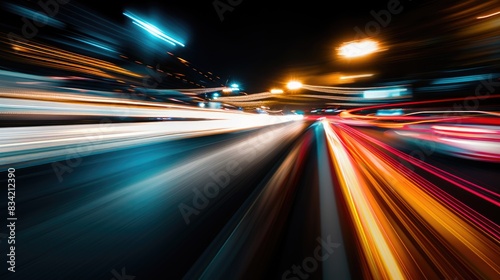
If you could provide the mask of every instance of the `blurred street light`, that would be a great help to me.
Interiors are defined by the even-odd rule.
[[[340,76],[339,80],[351,80],[361,78],[371,77],[375,74],[360,74],[356,75],[350,75]]]
[[[274,88],[270,90],[270,93],[273,94],[281,94],[285,92],[281,89],[278,89]]]
[[[287,88],[291,90],[294,90],[302,88],[302,83],[301,83],[297,81],[291,81],[287,84]]]
[[[351,58],[364,56],[380,51],[379,43],[373,40],[369,39],[358,41],[354,41],[343,43],[338,49],[338,53],[339,55],[347,58]]]

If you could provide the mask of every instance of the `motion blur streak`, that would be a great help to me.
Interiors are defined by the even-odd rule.
[[[493,16],[500,15],[500,11],[497,12],[496,12],[486,15],[477,17],[477,19],[481,19],[488,18]]]
[[[500,280],[500,1],[364,1],[363,6],[347,0],[336,12],[318,2],[294,2],[222,1],[117,1],[43,0],[1,0],[2,18],[0,34],[0,190],[0,217],[10,216],[0,224],[0,280],[113,280],[200,279],[365,280],[435,279]],[[298,23],[304,32],[297,36]],[[363,41],[364,36],[378,41]],[[259,29],[250,23],[259,21]]]
[[[365,264],[365,274],[378,278],[405,279],[422,278],[440,278],[453,279],[457,274],[467,279],[494,279],[500,273],[500,267],[497,261],[500,256],[498,241],[499,226],[466,206],[411,169],[409,165],[402,164],[394,157],[387,153],[387,146],[360,131],[336,121],[331,125],[323,121],[342,187],[356,231],[359,245]],[[434,176],[440,172],[414,160],[416,167],[424,166]],[[404,161],[409,158],[396,153]],[[462,189],[468,183],[462,179]],[[496,198],[498,204],[498,194],[494,194]],[[441,178],[447,173],[440,173]]]
[[[130,122],[81,124],[6,127],[0,129],[3,136],[0,144],[1,166],[15,165],[19,174],[16,180],[26,188],[19,208],[33,213],[23,216],[23,227],[18,236],[25,244],[19,251],[28,260],[20,274],[29,280],[50,263],[62,278],[81,279],[104,279],[116,263],[128,262],[127,268],[148,279],[166,269],[175,279],[259,279],[263,278],[290,279],[300,275],[316,279],[331,279],[332,275],[350,279],[453,279],[459,275],[466,279],[494,279],[499,272],[500,229],[490,209],[498,209],[500,197],[496,189],[451,170],[449,161],[437,166],[434,157],[418,158],[404,148],[408,142],[397,133],[412,132],[419,133],[412,123],[392,129],[361,125],[362,119],[351,125],[350,119],[334,116],[311,122],[290,116],[247,114],[238,111],[208,110],[219,115],[202,120]],[[425,126],[447,136],[498,140],[496,117],[492,115],[488,118],[477,117],[460,124],[435,121]],[[76,262],[83,255],[87,259],[79,265],[69,266],[57,261],[64,257]],[[58,184],[53,164],[67,164]],[[77,257],[67,257],[68,250],[81,252]],[[145,240],[163,240],[162,246]],[[191,113],[206,111],[192,106]],[[156,107],[143,105],[143,110],[152,110]],[[393,116],[377,119],[380,124]],[[51,271],[41,274],[49,280]],[[484,161],[480,156],[467,160]],[[87,235],[81,235],[81,228],[86,228]],[[12,96],[11,101],[24,101]]]
[[[402,152],[397,150],[382,142],[366,135],[362,135],[367,139],[375,143],[389,152],[412,164],[437,176],[460,188],[485,200],[497,206],[500,206],[500,194],[490,190],[468,181],[458,176],[445,171],[435,167],[419,159],[410,156]],[[479,221],[484,221],[482,220],[476,220]],[[499,238],[498,234],[496,237]]]
[[[0,132],[4,135],[0,141],[0,152],[2,156],[0,160],[0,166],[15,162],[23,166],[40,164],[52,161],[57,161],[65,158],[69,151],[75,151],[79,154],[89,155],[97,152],[101,153],[122,148],[155,143],[171,139],[177,139],[226,133],[239,130],[257,128],[263,126],[289,121],[287,118],[258,116],[236,119],[204,121],[196,121],[137,123],[108,123],[81,125],[73,125],[41,127],[0,128]]]
[[[177,208],[178,203],[184,200],[191,201],[194,190],[205,184],[209,174],[223,170],[226,164],[230,162],[241,170],[241,174],[237,177],[228,178],[218,197],[213,198],[204,213],[190,217],[193,221],[199,223],[222,204],[230,202],[238,197],[240,192],[247,193],[241,182],[242,178],[251,181],[252,176],[248,177],[247,170],[260,170],[260,165],[268,165],[269,160],[274,158],[281,149],[275,148],[280,145],[284,147],[302,133],[304,126],[301,122],[291,122],[277,125],[239,135],[236,141],[227,138],[220,143],[214,142],[210,149],[206,151],[207,139],[193,139],[180,142],[174,140],[145,146],[138,149],[131,145],[117,153],[109,152],[105,155],[87,156],[83,159],[83,164],[75,169],[72,174],[65,177],[64,185],[69,193],[85,191],[89,196],[80,196],[70,204],[64,203],[54,205],[46,204],[39,195],[52,197],[54,199],[66,197],[67,192],[60,188],[62,184],[47,184],[47,188],[35,188],[26,194],[26,199],[34,198],[37,202],[30,202],[30,206],[46,210],[24,216],[24,230],[20,231],[18,238],[24,240],[29,252],[23,252],[28,262],[24,270],[17,272],[27,279],[38,278],[46,261],[54,262],[54,267],[63,279],[76,279],[86,264],[69,266],[56,260],[62,260],[68,249],[87,252],[79,254],[94,254],[86,249],[92,247],[93,239],[98,236],[102,243],[97,247],[109,253],[100,253],[86,259],[92,263],[94,259],[99,262],[93,269],[84,273],[88,279],[105,279],[113,262],[141,255],[150,256],[164,253],[163,249],[159,252],[157,246],[143,245],[133,253],[128,250],[129,246],[122,246],[147,236],[173,240],[175,236],[182,236],[186,226]],[[46,182],[52,181],[53,173],[43,171]],[[128,174],[127,178],[118,179],[112,175],[120,173]],[[50,246],[51,257],[42,257],[47,249],[46,245]],[[117,230],[117,234],[102,235],[109,230]],[[89,232],[84,236],[80,235],[82,228],[86,228]],[[193,243],[192,238],[181,242],[187,245]],[[166,215],[168,222],[158,218],[162,215]],[[281,193],[275,193],[276,199],[281,199]],[[61,211],[60,215],[50,215],[55,211]],[[94,185],[99,187],[92,191],[85,186],[93,189]],[[103,184],[91,184],[99,181]],[[106,228],[100,228],[104,222]]]
[[[347,151],[346,146],[334,131],[330,127],[328,122],[324,121],[323,124],[327,137],[329,146],[333,159],[336,171],[339,175],[339,179],[343,193],[347,202],[353,222],[355,226],[355,230],[359,238],[359,244],[365,257],[366,265],[369,270],[364,273],[371,274],[376,279],[402,279],[403,275],[394,255],[394,250],[390,249],[389,241],[382,231],[382,226],[379,221],[383,217],[377,217],[376,211],[377,205],[370,202],[373,198],[367,197],[367,182],[361,180],[361,175],[358,169],[354,164],[352,156]]]
[[[268,181],[253,192],[232,219],[215,239],[191,270],[186,276],[187,279],[258,279],[266,278],[265,266],[261,263],[273,262],[268,252],[278,249],[279,238],[285,229],[287,218],[290,214],[293,204],[293,198],[296,194],[300,171],[305,167],[305,158],[313,136],[309,131],[304,136],[300,137],[283,160],[276,163],[276,167]]]
[[[337,189],[334,182],[335,181],[332,175],[332,170],[330,153],[326,152],[329,150],[327,141],[324,136],[324,127],[318,122],[316,122],[316,138],[318,143],[317,147],[318,167],[318,173],[320,205],[321,236],[330,236],[337,242],[344,244],[345,240],[342,233],[342,227],[339,203],[337,203],[339,194],[335,190]],[[345,247],[337,248],[339,252],[328,258],[323,266],[323,279],[330,279],[337,278],[346,279],[352,279],[351,274],[349,270],[347,253]]]
[[[65,71],[76,71],[85,74],[89,74],[105,78],[116,78],[121,76],[110,75],[112,73],[135,78],[140,78],[142,75],[134,73],[111,63],[100,59],[90,57],[50,46],[46,46],[38,43],[18,41],[12,40],[11,46],[13,51],[11,51],[12,54],[20,56],[28,61],[32,64],[54,68]]]

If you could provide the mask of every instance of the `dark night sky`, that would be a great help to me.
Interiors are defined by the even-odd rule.
[[[124,9],[136,11],[142,15],[164,19],[166,26],[174,24],[184,31],[187,37],[186,48],[174,50],[175,53],[189,61],[194,65],[213,72],[221,77],[239,82],[246,91],[251,92],[264,91],[274,86],[279,86],[293,76],[306,73],[339,71],[344,65],[338,65],[335,60],[335,48],[341,42],[354,39],[356,34],[354,27],[358,26],[363,30],[366,23],[374,19],[370,12],[386,9],[389,1],[373,1],[369,4],[365,1],[345,1],[340,4],[329,1],[303,1],[299,2],[285,1],[243,1],[232,10],[224,13],[224,20],[221,21],[213,5],[213,1],[159,1],[143,0],[141,1],[124,1],[119,5],[110,5],[106,8],[101,5],[82,4],[102,15],[120,23],[126,20],[122,15]],[[392,17],[390,24],[395,25],[404,19],[404,11],[412,9],[416,4],[401,2],[403,12]],[[384,29],[378,34],[383,37]]]
[[[273,87],[280,87],[292,78],[297,78],[306,83],[322,85],[328,85],[329,74],[338,73],[373,72],[404,78],[405,73],[428,71],[435,66],[446,65],[450,50],[455,48],[452,42],[444,43],[443,38],[453,25],[441,24],[440,19],[447,15],[446,10],[451,4],[446,1],[430,1],[400,0],[398,7],[403,11],[391,15],[387,25],[378,29],[373,37],[389,47],[389,51],[381,52],[367,59],[353,60],[339,59],[334,50],[343,42],[358,39],[355,27],[365,30],[368,23],[377,23],[373,14],[388,10],[388,5],[398,0],[359,1],[354,0],[337,3],[329,1],[277,1],[269,2],[253,0],[232,1],[240,4],[233,7],[233,11],[225,11],[221,20],[214,6],[214,0],[180,0],[174,1],[128,0],[113,4],[104,5],[100,2],[79,1],[73,0],[68,6],[75,4],[82,6],[98,17],[114,23],[133,36],[132,41],[123,40],[122,45],[130,47],[137,59],[146,61],[151,54],[134,42],[145,40],[145,34],[131,28],[131,21],[122,14],[126,10],[131,11],[162,28],[172,28],[185,42],[187,47],[177,47],[170,51],[190,62],[200,70],[212,72],[226,81],[239,83],[246,92],[252,93],[265,91]],[[18,27],[22,25],[17,15],[11,25]],[[96,24],[94,32],[100,32],[103,26]],[[113,27],[108,27],[107,32],[113,32]],[[425,56],[426,51],[434,54]],[[90,28],[93,19],[87,18],[90,23]],[[217,0],[223,3],[229,0]]]

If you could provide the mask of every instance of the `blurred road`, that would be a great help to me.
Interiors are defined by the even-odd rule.
[[[498,149],[493,149],[487,160],[458,157],[441,149],[440,143],[409,141],[400,135],[413,130],[358,125],[336,116],[314,120],[289,120],[259,127],[240,127],[234,130],[198,133],[177,132],[168,137],[161,127],[182,127],[183,122],[109,123],[97,134],[94,125],[85,124],[65,126],[2,128],[2,162],[1,185],[7,185],[7,167],[15,168],[16,274],[7,271],[6,256],[2,255],[1,279],[121,279],[133,279],[183,279],[333,279],[349,279],[408,276],[437,279],[494,279],[500,269],[497,261],[500,256],[498,207],[500,203],[498,183]],[[498,125],[496,132],[491,126],[482,132],[498,143]],[[7,190],[1,198],[1,213],[7,213]],[[2,253],[7,249],[5,239],[1,239]],[[2,236],[10,235],[3,227]]]

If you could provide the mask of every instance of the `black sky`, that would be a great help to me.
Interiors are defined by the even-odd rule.
[[[176,53],[198,66],[233,81],[238,81],[247,92],[264,91],[303,71],[322,71],[329,72],[336,71],[334,48],[344,40],[354,39],[356,34],[353,28],[357,26],[363,29],[366,23],[373,20],[371,12],[386,9],[389,1],[343,1],[342,3],[330,1],[275,1],[271,2],[243,0],[230,11],[225,11],[221,20],[214,6],[214,1],[160,1],[142,0],[140,1],[123,1],[118,5],[110,5],[106,6],[82,2],[83,5],[119,23],[124,21],[122,13],[126,9],[136,11],[147,17],[161,18],[162,24],[167,26],[172,24],[182,29],[187,37],[186,47],[177,49]],[[405,3],[401,1],[400,5],[407,9],[412,8],[412,3]],[[391,24],[398,24],[400,15],[394,15]],[[222,0],[221,3],[230,3]]]
[[[367,23],[375,21],[373,14],[388,9],[388,4],[398,0],[359,1],[355,0],[339,2],[327,1],[295,1],[219,0],[219,3],[240,3],[224,13],[221,20],[212,0],[178,0],[174,1],[130,0],[111,3],[82,1],[77,3],[99,16],[126,28],[131,22],[122,13],[127,10],[136,12],[144,18],[179,31],[186,43],[186,48],[177,47],[173,52],[203,70],[212,72],[223,79],[240,83],[243,89],[248,92],[260,92],[276,86],[281,86],[295,76],[320,76],[326,73],[348,71],[367,70],[379,64],[372,61],[364,63],[339,61],[335,54],[335,50],[342,42],[356,39],[355,26],[364,30]],[[410,40],[414,34],[410,32],[398,30],[398,26],[416,26],[422,24],[419,20],[426,17],[431,18],[433,11],[429,8],[425,14],[417,14],[415,18],[415,11],[422,8],[424,2],[436,2],[430,1],[400,0],[401,13],[392,16],[387,27],[382,27],[375,37],[385,42]],[[137,50],[137,55],[145,55],[143,50]],[[141,34],[137,34],[136,40],[141,41]]]
[[[473,67],[482,61],[491,64],[498,56],[490,39],[494,35],[493,31],[477,32],[479,23],[475,17],[493,10],[500,0],[493,0],[487,3],[479,0],[454,1],[450,0],[377,0],[369,2],[355,0],[339,2],[323,1],[279,1],[267,2],[260,0],[180,0],[173,1],[143,0],[127,0],[111,3],[72,0],[64,7],[65,13],[55,15],[55,19],[70,22],[68,30],[53,30],[56,36],[50,33],[51,28],[44,27],[35,39],[47,39],[52,43],[59,40],[68,41],[75,36],[89,35],[100,39],[99,34],[105,34],[104,42],[133,57],[152,65],[160,65],[168,50],[189,61],[195,67],[205,72],[211,72],[228,82],[238,82],[246,92],[253,93],[268,90],[272,87],[281,87],[292,78],[304,79],[303,82],[320,85],[330,85],[332,74],[339,73],[374,72],[377,78],[396,77],[403,79],[413,73],[428,73],[440,68]],[[365,33],[370,26],[378,29],[368,35],[381,42],[388,49],[368,58],[348,60],[339,58],[334,50],[343,42],[361,38],[355,28]],[[186,43],[185,47],[170,48],[159,44],[158,48],[149,49],[149,43],[154,45],[157,40],[135,28],[130,19],[123,15],[123,11],[132,11],[146,20],[175,33]],[[5,20],[2,25],[20,35],[23,24],[19,15],[13,15],[10,20]],[[41,9],[37,1],[22,1],[36,11]],[[219,3],[218,7],[223,9],[223,5],[234,5],[219,15],[214,3]],[[383,24],[376,17],[381,14],[387,24]],[[397,13],[390,12],[391,6],[397,8]],[[89,12],[83,11],[80,6]]]

